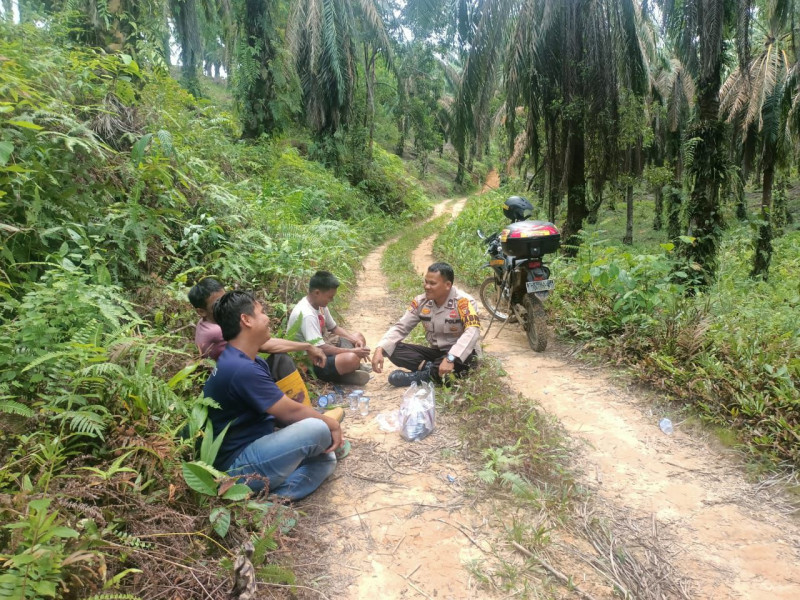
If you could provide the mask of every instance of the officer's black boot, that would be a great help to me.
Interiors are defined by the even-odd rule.
[[[428,363],[425,368],[414,372],[409,372],[401,370],[396,370],[389,374],[388,381],[392,386],[399,387],[408,387],[414,382],[419,384],[431,381],[431,370],[433,367],[432,363]]]

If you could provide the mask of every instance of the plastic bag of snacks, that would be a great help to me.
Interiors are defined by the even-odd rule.
[[[433,431],[435,424],[435,398],[433,384],[425,382],[420,385],[414,382],[405,393],[400,410],[401,436],[408,441],[422,440]]]

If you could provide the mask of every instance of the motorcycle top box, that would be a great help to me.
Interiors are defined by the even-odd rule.
[[[528,220],[510,224],[500,233],[500,239],[504,253],[517,258],[538,258],[545,254],[557,251],[560,246],[560,234],[555,225],[549,222]]]

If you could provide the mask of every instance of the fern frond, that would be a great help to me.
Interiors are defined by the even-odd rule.
[[[35,413],[33,410],[21,403],[13,400],[7,399],[9,397],[0,397],[0,413],[12,414],[28,418],[33,417]]]
[[[167,157],[176,156],[176,151],[174,147],[172,134],[168,130],[160,129],[156,135],[160,143],[163,156]]]
[[[68,410],[61,413],[55,418],[60,421],[69,421],[69,426],[72,431],[102,440],[104,440],[104,433],[107,427],[106,418],[110,414],[104,406],[98,405],[89,405],[85,409],[76,411],[72,410]]]

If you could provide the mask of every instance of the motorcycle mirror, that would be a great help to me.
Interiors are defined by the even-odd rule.
[[[485,236],[479,228],[477,231],[477,233],[479,238],[481,239],[485,239]]]

